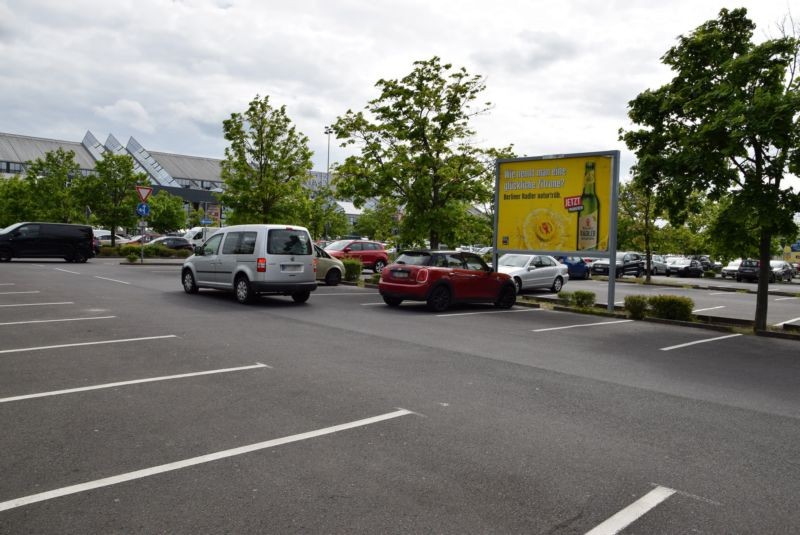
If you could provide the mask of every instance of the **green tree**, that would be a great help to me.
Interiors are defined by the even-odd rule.
[[[46,152],[43,159],[39,158],[27,164],[25,177],[30,185],[31,194],[36,201],[35,220],[70,223],[81,219],[83,211],[80,207],[80,203],[76,202],[73,184],[81,178],[79,165],[75,162],[75,152],[58,149]]]
[[[308,194],[309,198],[305,207],[305,216],[301,219],[305,224],[312,236],[316,239],[324,237],[339,236],[347,233],[349,229],[349,224],[346,215],[339,210],[333,198],[332,192],[328,186],[318,188],[315,192]]]
[[[182,228],[186,225],[186,214],[184,207],[183,200],[179,197],[162,190],[152,196],[148,199],[151,209],[150,215],[148,219],[149,224],[157,233],[165,233],[175,231]]]
[[[229,223],[276,223],[293,222],[304,215],[308,194],[303,185],[312,166],[311,158],[312,153],[308,147],[308,138],[296,130],[286,113],[285,105],[275,109],[270,105],[268,96],[261,98],[257,95],[244,113],[234,113],[223,124],[224,137],[231,145],[225,149],[225,158],[221,165],[221,176],[226,185],[225,191],[218,196],[221,202],[233,211]]]
[[[494,159],[499,156],[511,156],[511,148],[495,151],[478,148],[473,143],[474,132],[468,124],[471,119],[488,111],[490,103],[476,105],[475,101],[485,87],[481,78],[469,75],[464,68],[454,70],[451,64],[442,64],[437,56],[429,60],[415,62],[413,71],[401,80],[378,80],[377,85],[381,96],[369,102],[365,109],[371,117],[350,110],[332,126],[337,138],[343,141],[343,146],[360,145],[361,155],[348,157],[335,171],[338,196],[351,199],[360,207],[369,198],[392,199],[404,207],[405,216],[401,224],[401,240],[406,243],[418,242],[427,237],[432,247],[437,247],[443,236],[459,222],[468,206],[491,199],[494,180]]]
[[[718,18],[707,22],[679,40],[661,59],[676,73],[671,82],[655,90],[646,90],[629,103],[629,118],[643,128],[624,133],[622,137],[628,146],[637,153],[643,184],[654,189],[673,220],[684,210],[686,200],[693,191],[708,192],[709,197],[716,202],[726,197],[724,219],[742,218],[753,223],[758,239],[758,251],[761,262],[754,330],[766,330],[769,263],[773,238],[797,232],[793,217],[800,208],[800,195],[782,181],[785,174],[800,171],[800,86],[792,77],[797,67],[798,40],[786,35],[757,44],[752,41],[755,25],[747,18],[745,9],[722,10]]]
[[[646,260],[646,281],[650,281],[652,269],[651,261],[653,252],[654,236],[657,232],[656,222],[659,213],[653,192],[635,180],[620,185],[618,197],[619,212],[618,216],[618,236],[620,250],[629,249],[644,251]],[[635,177],[636,168],[634,167],[633,172]],[[623,232],[619,231],[622,227]]]
[[[379,201],[375,208],[364,210],[354,225],[355,232],[364,236],[369,236],[371,239],[386,242],[392,237],[398,234],[399,220],[398,216],[399,210],[395,200],[389,199]]]
[[[94,174],[84,177],[81,182],[82,197],[91,209],[94,220],[100,225],[109,228],[112,233],[111,246],[115,245],[115,232],[118,227],[129,228],[135,226],[137,221],[136,208],[139,201],[135,186],[140,185],[145,185],[147,178],[143,173],[135,174],[132,157],[125,155],[119,155],[109,152],[105,152],[102,159],[97,162]]]
[[[0,178],[0,211],[0,229],[17,222],[38,220],[36,214],[36,204],[32,195],[31,186],[27,180],[21,177],[14,176],[7,179]]]

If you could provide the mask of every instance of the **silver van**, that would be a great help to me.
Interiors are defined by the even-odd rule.
[[[292,225],[254,224],[250,225],[239,225],[222,228],[195,250],[195,254],[186,259],[181,270],[182,286],[187,293],[197,293],[199,288],[210,288],[234,291],[237,300],[241,303],[249,303],[259,294],[291,295],[295,302],[302,303],[308,300],[311,291],[316,290],[316,262],[311,238],[306,228]]]

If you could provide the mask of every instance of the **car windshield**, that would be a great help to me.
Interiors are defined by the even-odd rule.
[[[412,251],[402,253],[394,262],[398,264],[419,265],[423,266],[431,264],[431,254],[426,252],[418,252]]]
[[[771,261],[770,264],[772,268],[782,268],[784,263],[781,261]]]
[[[498,262],[500,266],[515,267],[524,267],[530,259],[530,255],[509,254],[505,254],[500,258]]]
[[[332,250],[337,251],[342,250],[351,243],[351,240],[337,240],[325,246],[325,250]]]
[[[22,224],[23,223],[15,223],[1,230],[0,229],[0,234],[5,234],[13,230]]]

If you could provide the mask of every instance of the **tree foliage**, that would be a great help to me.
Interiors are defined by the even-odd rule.
[[[37,207],[31,194],[31,188],[26,178],[14,176],[7,179],[0,179],[0,218],[0,229],[17,222],[39,220],[36,212]]]
[[[398,234],[399,220],[399,208],[396,201],[389,198],[380,201],[374,208],[365,210],[359,217],[355,224],[355,232],[363,236],[367,236],[374,240],[386,242],[391,238]]]
[[[472,142],[474,133],[469,124],[471,119],[488,111],[490,104],[475,104],[485,85],[480,77],[468,74],[464,68],[454,69],[451,64],[443,64],[437,56],[429,60],[415,62],[411,73],[399,80],[379,80],[376,85],[381,94],[367,103],[366,113],[349,110],[332,125],[337,138],[343,141],[343,146],[354,145],[360,147],[360,155],[348,157],[336,170],[337,193],[361,206],[368,198],[391,200],[401,206],[405,214],[400,227],[401,240],[406,243],[419,242],[427,237],[434,248],[449,229],[455,228],[469,205],[490,200],[493,188],[493,162],[497,156],[512,156],[510,147],[497,151],[481,149]]]
[[[343,235],[349,232],[349,223],[345,214],[340,210],[334,200],[333,195],[329,187],[325,186],[317,189],[314,193],[309,195],[310,198],[306,204],[305,210],[306,214],[302,220],[305,224],[312,236],[317,239],[324,237],[333,237]]]
[[[115,232],[118,227],[126,228],[135,226],[137,221],[136,208],[139,201],[136,189],[136,185],[146,185],[147,181],[146,175],[142,173],[135,173],[133,161],[130,156],[105,152],[101,160],[96,163],[95,172],[81,179],[81,196],[91,208],[93,220],[98,224],[111,230],[112,234],[112,246],[115,245]]]
[[[796,233],[793,217],[800,208],[800,195],[782,182],[784,175],[800,170],[800,86],[793,75],[797,66],[798,40],[785,36],[756,44],[752,40],[755,25],[747,18],[745,9],[722,9],[717,19],[708,21],[677,42],[661,59],[676,74],[669,83],[657,89],[644,91],[629,103],[629,118],[642,129],[622,133],[622,139],[638,155],[639,182],[654,191],[674,222],[687,215],[686,201],[694,191],[706,192],[713,201],[726,199],[720,217],[728,221],[740,220],[752,224],[758,237],[757,245],[762,266],[755,318],[755,330],[766,329],[768,269],[773,236]]]
[[[175,231],[184,227],[187,219],[183,200],[179,197],[162,190],[151,196],[148,200],[151,210],[148,222],[155,232],[160,233],[165,233]]]
[[[221,165],[221,175],[226,187],[218,199],[233,212],[229,218],[229,223],[289,223],[298,220],[305,211],[308,194],[303,185],[312,166],[311,158],[312,153],[308,147],[308,138],[296,130],[286,113],[285,105],[275,109],[270,105],[268,95],[261,98],[257,95],[244,113],[234,113],[223,124],[224,137],[230,144],[225,151],[225,158]]]
[[[43,158],[39,158],[27,164],[25,178],[30,188],[30,194],[35,201],[35,211],[34,215],[36,220],[69,223],[79,220],[83,217],[83,209],[75,197],[73,186],[81,179],[80,168],[76,162],[74,152],[59,148],[53,151],[46,152]]]

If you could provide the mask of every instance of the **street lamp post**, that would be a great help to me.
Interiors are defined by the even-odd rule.
[[[325,126],[324,132],[327,136],[327,156],[326,179],[326,186],[329,186],[330,178],[330,136],[333,132],[333,129],[329,126]]]

